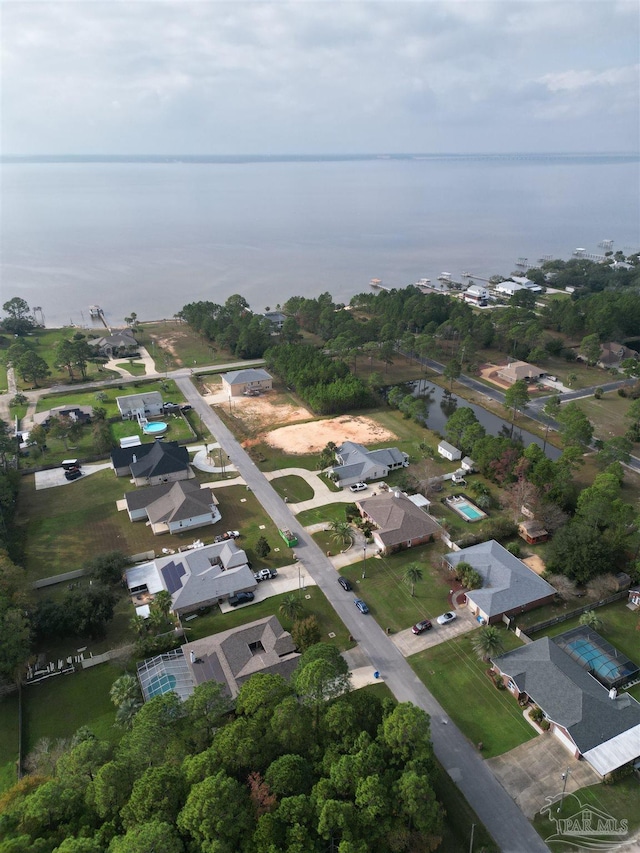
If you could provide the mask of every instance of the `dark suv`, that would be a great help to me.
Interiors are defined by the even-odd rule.
[[[348,591],[352,591],[352,586],[349,580],[342,576],[338,578],[338,582],[344,590]]]
[[[249,603],[254,600],[254,594],[251,592],[239,592],[233,596],[229,596],[229,602],[230,606],[235,607],[241,604]]]

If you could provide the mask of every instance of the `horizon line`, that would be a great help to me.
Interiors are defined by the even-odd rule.
[[[487,158],[514,157],[640,157],[640,150],[622,151],[550,151],[505,151],[483,152],[476,151],[458,152],[441,151],[437,152],[383,152],[331,153],[279,153],[271,154],[249,153],[244,154],[228,153],[221,154],[205,153],[194,154],[190,153],[86,153],[70,152],[66,153],[0,154],[0,161],[58,160],[63,159],[142,159],[165,160],[181,159],[194,160],[202,159],[221,160],[255,160],[260,161],[281,160],[310,160],[393,159],[450,157],[454,158],[475,157]]]

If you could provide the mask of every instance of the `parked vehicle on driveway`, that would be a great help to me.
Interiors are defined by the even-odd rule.
[[[432,624],[430,620],[426,619],[415,624],[412,628],[412,632],[416,635],[418,635],[432,628]]]
[[[362,482],[358,482],[360,483],[352,484],[349,488],[351,492],[359,492],[367,489],[367,484]]]
[[[245,592],[239,592],[228,599],[230,606],[237,607],[238,605],[248,603],[254,600],[254,594],[249,591]]]
[[[65,470],[64,473],[65,477],[68,481],[72,481],[77,479],[82,476],[82,472],[78,469],[72,470]]]
[[[359,611],[364,614],[369,614],[369,609],[366,603],[361,598],[355,598],[354,602]]]
[[[61,467],[65,470],[78,470],[81,466],[78,459],[66,459],[61,462]]]
[[[254,573],[254,577],[258,582],[271,579],[277,576],[277,571],[274,569],[264,568]]]
[[[440,625],[445,625],[455,620],[456,618],[456,614],[451,612],[447,612],[437,617],[437,623]]]

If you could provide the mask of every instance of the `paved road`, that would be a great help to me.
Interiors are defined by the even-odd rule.
[[[463,793],[501,849],[507,853],[535,853],[549,850],[520,810],[498,782],[477,751],[447,717],[442,708],[414,673],[400,652],[371,617],[360,614],[353,605],[353,595],[343,591],[336,581],[336,572],[327,558],[313,541],[225,425],[206,403],[188,378],[183,376],[175,378],[179,388],[223,447],[252,492],[278,527],[288,527],[298,536],[299,544],[296,553],[351,633],[368,656],[374,669],[378,670],[398,701],[409,701],[424,709],[432,718],[432,738],[436,755]]]

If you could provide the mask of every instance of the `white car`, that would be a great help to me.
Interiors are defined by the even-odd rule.
[[[445,625],[455,620],[456,618],[456,614],[451,612],[447,612],[437,617],[437,623],[440,625]]]
[[[359,492],[367,489],[367,485],[362,482],[358,482],[360,483],[352,484],[349,488],[351,492]]]

